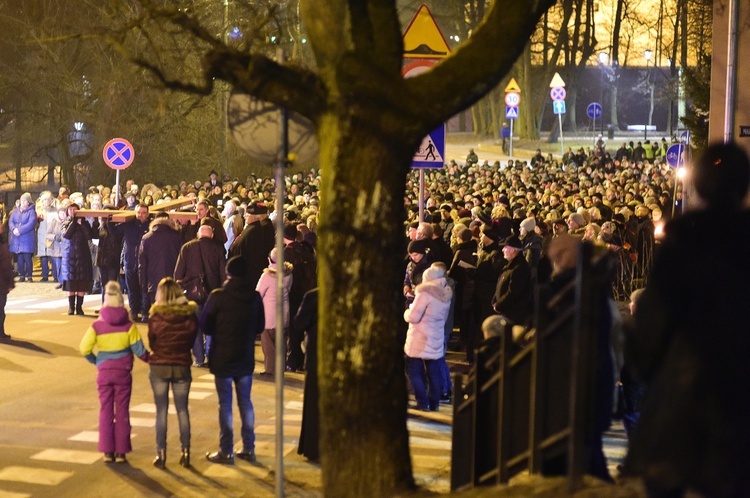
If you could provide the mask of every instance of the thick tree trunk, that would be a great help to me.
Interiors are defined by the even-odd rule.
[[[404,178],[409,166],[403,160],[412,156],[412,147],[404,145],[405,130],[393,128],[385,131],[364,120],[351,117],[346,121],[327,114],[318,125],[322,171],[321,218],[319,228],[319,280],[320,292],[319,315],[319,366],[321,422],[321,448],[324,488],[328,497],[386,497],[405,492],[414,487],[409,451],[405,412],[407,400],[402,346],[396,336],[403,311],[403,296],[398,292],[402,287],[403,273],[399,271],[406,251],[402,225],[405,214],[403,206]]]

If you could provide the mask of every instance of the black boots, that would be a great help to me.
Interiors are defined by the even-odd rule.
[[[84,315],[84,312],[82,308],[83,303],[84,299],[84,296],[77,295],[75,296],[76,300],[75,315]]]
[[[166,464],[166,450],[164,449],[160,449],[157,451],[157,455],[153,462],[153,465],[158,468],[163,469],[165,468]]]
[[[190,449],[188,448],[183,448],[179,464],[184,467],[189,467],[190,465]]]
[[[76,299],[77,295],[72,295],[68,297],[69,301],[69,304],[68,315],[74,315],[75,311]]]

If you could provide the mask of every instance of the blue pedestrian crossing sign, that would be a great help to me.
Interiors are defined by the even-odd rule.
[[[445,127],[444,123],[424,137],[419,147],[413,157],[411,166],[414,168],[441,168],[444,166],[445,142]]]
[[[509,119],[517,119],[518,117],[518,107],[516,106],[506,106],[506,118]]]
[[[553,101],[553,108],[554,114],[558,114],[557,115],[566,113],[566,109],[565,102],[564,100],[560,101]]]

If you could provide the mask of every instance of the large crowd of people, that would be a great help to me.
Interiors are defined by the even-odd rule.
[[[657,147],[626,144],[611,153],[601,140],[593,149],[568,150],[560,160],[537,152],[532,159],[489,163],[471,152],[465,160],[427,171],[423,219],[419,220],[419,191],[416,170],[406,178],[406,236],[409,240],[404,262],[404,324],[398,338],[403,341],[410,382],[420,411],[438,410],[440,402],[451,401],[450,373],[444,356],[455,325],[469,363],[482,339],[481,326],[485,319],[499,315],[515,325],[527,325],[531,319],[533,286],[549,281],[554,271],[548,248],[554,239],[565,236],[593,242],[613,254],[612,299],[625,301],[634,289],[645,287],[662,223],[681,211],[682,186],[673,169],[664,162],[664,143]],[[166,404],[163,394],[170,383],[189,389],[189,366],[222,369],[211,360],[217,318],[203,318],[201,327],[185,316],[202,313],[210,292],[221,288],[226,300],[243,299],[233,294],[234,287],[258,291],[263,319],[257,326],[265,359],[263,374],[274,375],[276,301],[283,301],[285,335],[288,343],[287,372],[305,369],[304,330],[297,330],[295,316],[307,292],[317,287],[316,241],[320,172],[315,169],[287,176],[283,212],[284,266],[279,269],[274,248],[274,180],[251,176],[243,182],[211,172],[207,180],[169,185],[154,182],[140,187],[131,180],[124,182],[122,196],[105,185],[91,186],[83,192],[71,192],[63,185],[56,194],[44,190],[35,201],[28,192],[22,195],[4,219],[18,282],[34,282],[34,257],[38,258],[42,282],[52,282],[69,295],[69,315],[83,315],[83,295],[100,292],[105,306],[108,282],[118,282],[129,299],[129,321],[149,323],[149,339],[156,339],[155,331],[169,330],[164,313],[192,326],[180,343],[190,342],[191,353],[172,354],[179,360],[170,371],[152,364],[152,382],[162,418]],[[181,221],[149,208],[181,198],[194,199],[197,221]],[[208,458],[219,463],[232,463],[230,406],[222,406],[222,447]],[[76,217],[79,209],[132,211],[127,221],[117,221],[111,216]],[[103,452],[118,457],[130,450],[127,444],[101,446]],[[157,467],[165,465],[164,431],[157,436]],[[227,287],[227,259],[236,259],[234,283]],[[243,427],[243,457],[252,451],[253,438]],[[274,282],[278,271],[285,273],[283,293],[277,297]],[[178,283],[196,307],[174,293]],[[253,407],[243,398],[243,422]],[[140,348],[132,352],[146,360],[149,354]],[[184,447],[190,435],[180,426]],[[87,355],[94,344],[95,333],[87,342]],[[231,382],[216,386],[231,393]],[[317,455],[316,441],[305,450]],[[179,412],[186,401],[181,394]]]

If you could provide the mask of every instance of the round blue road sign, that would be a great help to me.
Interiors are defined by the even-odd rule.
[[[127,168],[132,164],[135,155],[133,146],[128,140],[121,138],[114,138],[107,143],[103,149],[103,158],[105,163],[111,168],[117,170],[121,170]]]
[[[587,115],[593,119],[597,119],[601,117],[603,112],[602,106],[598,102],[593,102],[587,106]]]
[[[667,162],[671,167],[675,168],[683,166],[684,162],[684,153],[687,147],[683,144],[672,144],[668,149],[666,154],[666,158]]]

